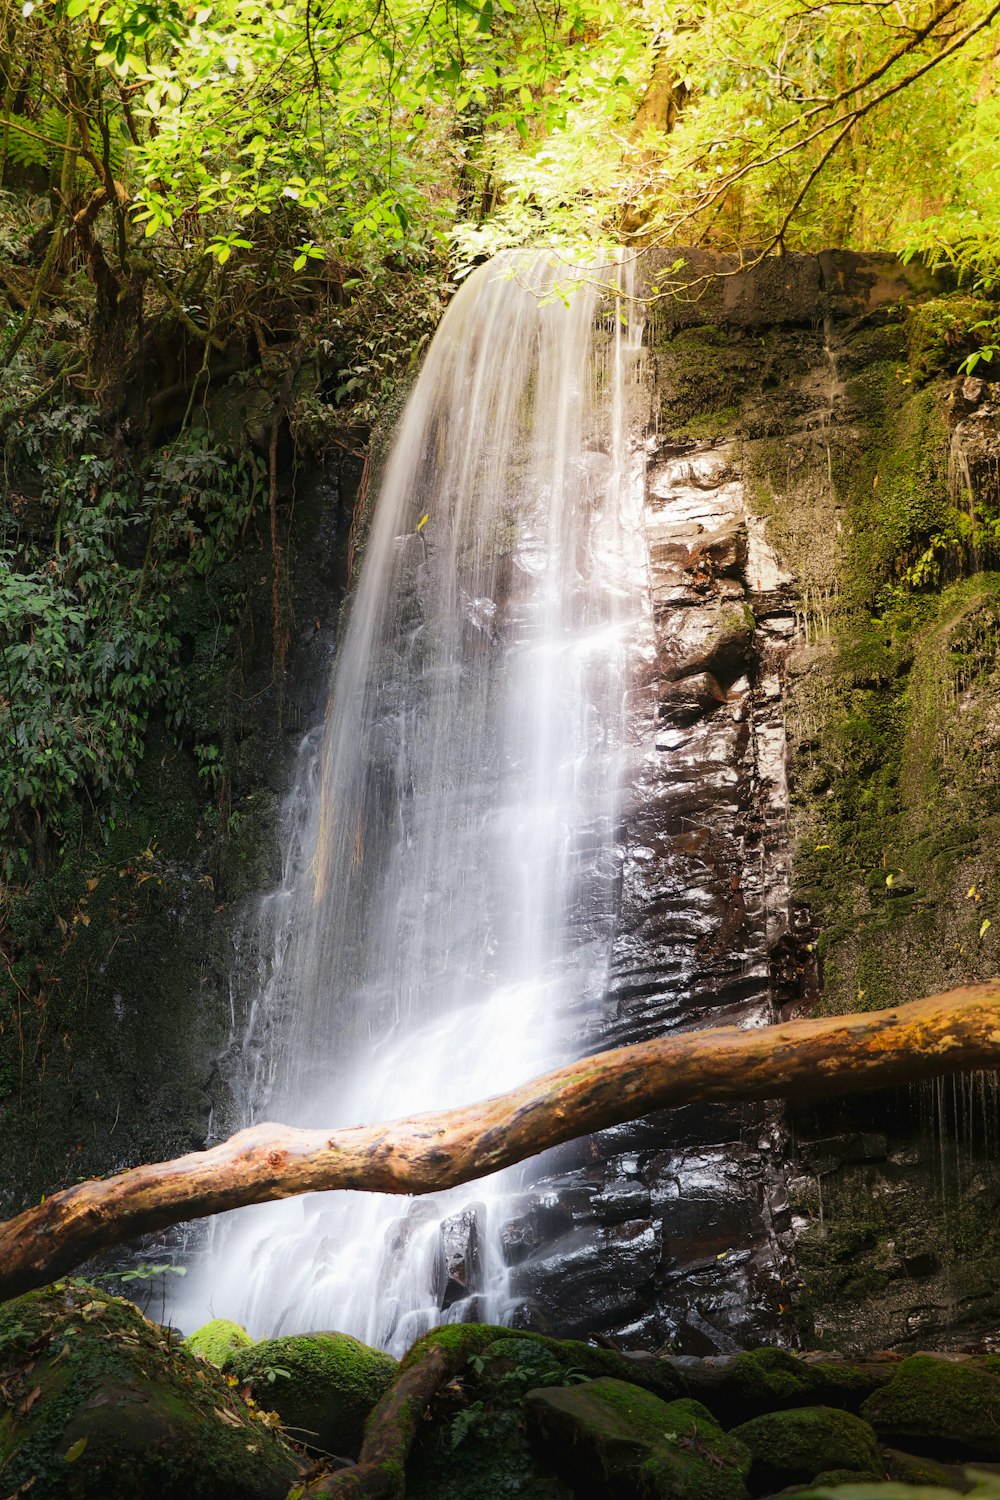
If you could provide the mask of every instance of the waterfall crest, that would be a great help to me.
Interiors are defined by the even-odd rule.
[[[623,266],[601,267],[586,276],[552,257],[509,257],[472,273],[440,324],[403,417],[380,489],[347,630],[336,662],[322,743],[302,757],[282,888],[269,899],[276,954],[243,1038],[245,1115],[307,1125],[341,1125],[460,1105],[514,1085],[570,1055],[581,1024],[602,1000],[620,874],[617,829],[629,632],[644,608],[645,552],[636,455],[628,440],[628,396],[634,385],[639,330],[621,318]],[[326,1195],[243,1211],[221,1226],[190,1290],[202,1313],[235,1317],[257,1334],[335,1327],[397,1352],[442,1318],[504,1317],[506,1293],[500,1233],[511,1175],[410,1204],[373,1195]]]

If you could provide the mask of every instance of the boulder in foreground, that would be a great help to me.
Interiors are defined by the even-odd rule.
[[[59,1283],[0,1305],[0,1491],[30,1494],[33,1500],[225,1500],[284,1500],[299,1470],[298,1461],[277,1432],[250,1411],[215,1370],[190,1354],[170,1331],[149,1322],[133,1304],[81,1283]]]

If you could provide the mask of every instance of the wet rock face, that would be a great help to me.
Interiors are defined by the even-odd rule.
[[[706,1024],[756,1026],[809,1014],[821,993],[833,1009],[877,1008],[986,974],[997,811],[997,574],[973,548],[964,576],[923,598],[929,624],[888,627],[876,602],[900,583],[899,533],[970,499],[996,514],[1000,419],[995,383],[970,378],[933,389],[899,380],[910,336],[900,301],[933,290],[922,271],[839,253],[757,268],[691,303],[655,309],[651,345],[653,426],[645,497],[651,609],[648,670],[631,697],[632,768],[623,821],[620,921],[601,1020],[583,1040],[593,1050]],[[716,1357],[762,1340],[788,1340],[853,1352],[994,1341],[998,1312],[1000,1174],[995,1167],[996,1094],[983,1089],[981,1104],[942,1112],[936,1136],[920,1106],[882,1097],[867,1114],[830,1105],[789,1117],[774,1109],[693,1108],[631,1124],[555,1154],[504,1230],[525,1326],[594,1328],[638,1346]],[[606,1265],[584,1274],[587,1248],[612,1227]],[[692,279],[719,267],[717,258],[688,257]],[[627,1271],[617,1250],[631,1241],[642,1248]],[[908,558],[928,544],[918,526]]]
[[[619,924],[603,1014],[584,1042],[594,1050],[701,1024],[763,1025],[775,1017],[771,950],[788,929],[781,674],[784,656],[795,629],[791,584],[748,515],[738,456],[732,444],[663,440],[650,450],[645,527],[650,548],[650,681],[636,686],[632,707],[633,771],[627,795]],[[559,1166],[524,1196],[503,1231],[520,1325],[564,1333],[600,1330],[649,1349],[668,1345],[697,1356],[727,1353],[782,1325],[788,1212],[781,1165],[785,1140],[779,1115],[768,1109],[690,1108],[611,1131],[553,1156]]]
[[[442,1221],[440,1226],[441,1244],[441,1268],[443,1284],[441,1295],[441,1306],[446,1308],[483,1290],[482,1251],[484,1204],[473,1204],[461,1212]]]
[[[925,1084],[891,1095],[875,1095],[794,1110],[789,1118],[797,1143],[788,1181],[799,1275],[794,1297],[798,1327],[807,1346],[858,1354],[881,1348],[909,1352],[931,1348],[954,1352],[974,1347],[997,1353],[1000,1316],[1000,1176],[992,1120],[996,1102],[991,1082],[974,1078],[958,1086]]]

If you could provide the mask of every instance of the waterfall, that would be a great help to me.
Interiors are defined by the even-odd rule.
[[[319,745],[308,742],[291,804],[285,880],[265,905],[275,953],[242,1039],[244,1116],[320,1126],[343,1125],[472,1103],[565,1060],[603,996],[620,873],[618,825],[630,635],[646,607],[640,458],[629,438],[629,394],[636,389],[639,328],[625,318],[629,272],[621,261],[583,273],[552,256],[511,256],[476,270],[457,293],[440,326],[404,413],[382,482]],[[185,1297],[184,1319],[233,1316],[257,1335],[336,1327],[398,1353],[436,1322],[473,1316],[501,1320],[508,1309],[501,1240],[504,1198],[520,1178],[510,1174],[413,1203],[377,1195],[327,1194],[242,1211],[221,1223]]]

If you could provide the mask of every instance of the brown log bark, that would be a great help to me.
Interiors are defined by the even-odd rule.
[[[213,1149],[66,1188],[0,1226],[0,1299],[12,1297],[68,1272],[98,1250],[170,1224],[302,1193],[340,1188],[412,1195],[443,1190],[524,1160],[552,1146],[654,1111],[708,1101],[801,1098],[881,1087],[959,1071],[1000,1067],[1000,981],[967,987],[884,1011],[790,1022],[759,1029],[724,1028],[687,1032],[601,1053],[553,1071],[503,1095],[459,1109],[402,1120],[323,1131],[262,1124],[243,1131]]]

